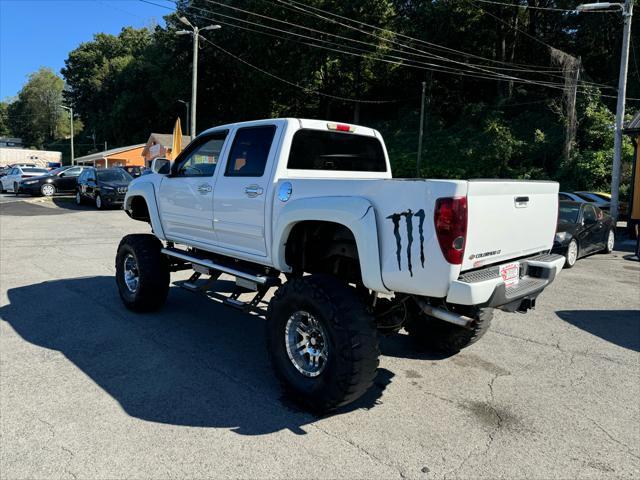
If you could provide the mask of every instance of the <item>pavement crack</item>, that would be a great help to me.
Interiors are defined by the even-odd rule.
[[[559,341],[553,344],[538,341],[503,332],[496,330],[492,330],[493,333],[514,339],[554,349],[566,355],[576,355],[594,359],[604,360],[619,365],[627,367],[633,367],[634,365],[624,362],[618,360],[605,355],[592,353],[588,350],[583,352],[579,351],[566,350],[561,347]]]
[[[331,437],[347,444],[355,448],[366,456],[374,461],[379,464],[390,468],[396,471],[402,480],[408,478],[404,473],[401,468],[394,464],[389,463],[380,458],[367,450],[355,442],[346,438],[344,438],[322,428],[316,423],[311,423],[309,426],[313,427],[319,431]]]

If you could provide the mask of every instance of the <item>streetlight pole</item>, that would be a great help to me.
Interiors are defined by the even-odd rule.
[[[186,25],[190,27],[193,31],[181,30],[176,32],[176,34],[181,35],[190,34],[193,38],[193,54],[192,77],[192,84],[190,129],[191,140],[193,140],[196,135],[196,117],[197,95],[197,79],[198,57],[198,51],[200,31],[220,29],[221,25],[209,25],[202,28],[192,25],[186,17],[183,16],[178,19]]]
[[[186,107],[186,131],[190,133],[190,102],[189,102],[182,100],[178,100],[178,102],[183,103]]]
[[[625,0],[625,4],[619,3],[611,3],[607,2],[584,4],[577,7],[577,12],[592,11],[600,11],[608,9],[612,7],[620,9],[622,13],[624,22],[622,48],[620,66],[614,141],[614,155],[612,167],[611,188],[611,195],[610,216],[617,222],[619,206],[619,191],[621,171],[621,162],[624,120],[627,80],[627,74],[629,55],[629,49],[633,9],[633,0]]]
[[[75,161],[74,152],[74,127],[73,114],[73,110],[71,107],[67,107],[62,105],[59,106],[64,109],[69,111],[70,115],[70,147],[71,161],[71,165],[74,165],[74,159]]]

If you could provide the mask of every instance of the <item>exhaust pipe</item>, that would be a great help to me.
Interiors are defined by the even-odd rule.
[[[458,314],[439,308],[431,306],[420,298],[414,297],[414,298],[418,305],[425,314],[432,316],[446,322],[462,327],[468,327],[471,323],[475,321],[473,318]]]

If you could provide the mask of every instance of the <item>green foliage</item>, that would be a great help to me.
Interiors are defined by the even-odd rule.
[[[121,145],[145,142],[150,132],[170,132],[177,115],[186,120],[185,107],[178,100],[190,101],[192,37],[174,34],[185,26],[177,19],[182,14],[199,26],[223,22],[223,29],[203,32],[203,36],[231,53],[232,57],[203,39],[200,50],[197,131],[216,124],[278,116],[309,117],[365,124],[378,128],[385,137],[396,176],[415,176],[421,83],[427,81],[429,97],[421,176],[438,177],[505,177],[529,179],[561,179],[564,188],[607,188],[611,160],[613,99],[601,96],[596,90],[581,91],[577,108],[578,133],[571,158],[566,163],[562,158],[566,119],[562,106],[564,79],[545,44],[582,58],[584,81],[616,84],[621,21],[619,15],[582,15],[447,0],[425,1],[371,0],[308,0],[306,8],[296,8],[287,3],[258,0],[228,0],[223,4],[290,22],[285,25],[204,0],[179,0],[177,12],[166,17],[166,26],[153,29],[124,28],[119,35],[99,34],[70,53],[62,72],[70,90],[64,93],[99,142]],[[498,81],[483,78],[486,65],[534,82]],[[298,34],[291,35],[219,16],[215,12]],[[574,8],[574,0],[545,0],[544,7]],[[640,81],[630,75],[629,96],[640,97]],[[344,17],[308,15],[310,6]],[[445,63],[451,71],[426,71],[421,67]],[[338,99],[383,100],[389,103],[359,103]],[[550,76],[521,70],[556,69]],[[538,1],[504,0],[508,3],[543,5]],[[534,83],[542,80],[555,82],[556,89]],[[348,18],[359,20],[355,30],[347,28]],[[640,37],[640,22],[634,23],[634,37]],[[465,76],[455,72],[458,68],[472,69]],[[451,49],[469,52],[470,56],[457,55]],[[484,62],[474,55],[492,59],[499,63]],[[322,39],[334,42],[318,49]],[[255,70],[238,58],[270,73]],[[601,93],[615,95],[614,88]],[[468,67],[479,62],[485,67]]]
[[[23,139],[24,144],[41,148],[47,143],[68,133],[68,122],[64,121],[65,116],[60,106],[63,101],[62,94],[65,82],[50,69],[42,68],[30,75],[28,81],[19,93],[17,100],[8,105],[6,113],[12,134]]]
[[[6,102],[0,102],[0,136],[11,136],[12,134],[10,127],[10,124],[8,116],[9,104]]]

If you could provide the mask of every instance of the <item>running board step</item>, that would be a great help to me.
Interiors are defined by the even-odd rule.
[[[187,252],[172,248],[164,248],[160,251],[164,254],[207,269],[228,274],[254,283],[259,286],[268,287],[278,286],[282,283],[279,278],[275,276],[264,275],[240,270],[217,263],[209,259],[196,256]],[[197,269],[199,272],[201,269]]]

